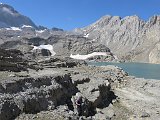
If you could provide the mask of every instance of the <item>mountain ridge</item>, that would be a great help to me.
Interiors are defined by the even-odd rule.
[[[37,28],[37,27],[33,21],[29,18],[23,15],[22,15],[16,11],[13,7],[7,4],[0,4],[0,16],[1,14],[0,21],[0,27],[20,27],[24,25],[29,25],[35,28]]]
[[[81,46],[77,46],[80,48],[88,43],[93,44],[88,46],[100,44],[104,45],[110,49],[111,53],[118,57],[120,61],[143,62],[152,63],[160,63],[160,56],[159,58],[160,50],[159,52],[160,46],[159,47],[160,41],[160,16],[156,15],[152,16],[146,21],[141,19],[136,15],[131,16],[127,16],[122,18],[119,16],[115,16],[105,15],[95,22],[83,28],[78,28],[72,31],[68,32],[58,28],[49,29],[45,27],[38,27],[32,22],[30,18],[20,14],[12,7],[8,5],[4,4],[0,4],[0,16],[1,14],[0,23],[0,27],[8,29],[1,29],[2,36],[0,40],[0,43],[5,43],[6,39],[11,40],[21,39],[21,37],[32,38],[37,37],[44,38],[49,41],[52,36],[59,36],[52,39],[50,43],[54,43],[54,39],[61,41],[57,46],[61,43],[61,44],[65,44],[64,40],[68,41],[67,34],[71,34],[69,39],[73,39],[74,42],[69,42],[73,48],[73,51],[76,45],[75,41],[80,42],[76,39],[82,39],[82,44],[80,43]],[[15,20],[17,23],[16,17],[13,21],[13,19],[7,19],[11,17],[20,16],[22,21],[17,24],[14,24]],[[87,53],[91,53],[89,46],[87,49]],[[62,42],[60,36],[64,36]],[[77,51],[84,54],[85,46],[83,52]],[[36,31],[35,27],[41,31]],[[26,20],[27,24],[22,20]],[[30,25],[32,27],[26,27]],[[5,15],[2,14],[7,14]],[[63,50],[63,45],[62,48]]]
[[[137,16],[129,16],[122,18],[118,16],[104,16],[97,21],[92,24],[88,26],[83,28],[77,29],[75,31],[82,34],[88,34],[88,38],[93,39],[97,42],[105,45],[111,49],[120,59],[124,59],[128,61],[144,62],[155,63],[160,63],[158,55],[160,51],[156,51],[156,54],[154,54],[150,55],[154,47],[157,43],[159,43],[160,36],[159,31],[160,33],[160,16],[155,16],[151,17],[148,21],[144,21],[142,20]]]

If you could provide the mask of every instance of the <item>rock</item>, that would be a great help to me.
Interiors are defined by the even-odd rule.
[[[21,51],[13,49],[14,50],[10,50],[0,49],[0,71],[14,71],[16,72],[25,71],[27,70],[26,66],[27,68],[27,62],[23,57],[23,55]]]
[[[105,115],[102,113],[97,113],[95,116],[95,120],[99,120],[97,119],[104,120],[111,120],[111,118],[110,118],[106,115]]]
[[[147,112],[143,112],[141,115],[142,118],[150,117],[150,116]]]
[[[73,75],[72,74],[72,78],[75,84],[83,96],[92,104],[90,108],[93,110],[89,110],[93,113],[96,111],[95,108],[103,108],[109,106],[110,103],[112,103],[112,100],[116,98],[116,97],[112,91],[110,89],[111,87],[109,82],[107,81],[109,80],[105,80],[101,78],[99,77],[101,76],[97,76],[100,70],[101,69],[102,71],[100,72],[104,71],[102,70],[107,71],[100,67],[99,71],[96,68],[94,70],[91,66],[90,69],[91,70],[92,69],[95,71],[90,71],[91,73],[98,72],[94,75],[90,75],[93,77],[88,78],[89,73],[86,75],[82,74],[84,73]],[[90,70],[88,70],[85,67],[85,71],[88,71]]]
[[[1,97],[0,104],[0,120],[8,120],[16,118],[21,112],[21,111],[15,103],[14,101],[7,98],[3,98],[5,99],[3,101]]]
[[[49,50],[45,49],[37,49],[33,51],[33,53],[34,51],[33,56],[37,56],[35,57],[40,56],[51,56],[51,52]]]
[[[9,77],[15,77],[15,74],[10,74]]]
[[[160,51],[160,43],[159,44],[158,42],[152,50],[151,52],[150,50],[149,58],[149,62],[152,63],[160,63],[160,55],[159,57]]]
[[[27,38],[26,37],[25,42],[29,45],[39,46],[47,43],[46,39],[38,37],[34,37],[32,38]]]

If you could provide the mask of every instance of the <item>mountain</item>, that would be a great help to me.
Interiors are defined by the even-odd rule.
[[[39,40],[44,39],[45,43],[53,45],[55,49],[56,55],[65,55],[69,56],[71,54],[81,54],[85,55],[87,54],[91,54],[96,51],[97,52],[101,52],[110,50],[110,55],[113,55],[115,59],[123,61],[140,62],[156,63],[160,63],[160,16],[156,15],[152,17],[147,21],[142,20],[137,16],[129,16],[122,18],[118,16],[109,16],[111,15],[104,16],[94,23],[90,25],[83,28],[79,28],[72,31],[63,31],[62,29],[56,28],[49,29],[45,27],[41,26],[37,27],[29,18],[19,13],[12,7],[8,5],[4,4],[0,4],[0,36],[1,36],[0,41],[0,46],[7,48],[17,48],[17,44],[26,44],[26,42],[22,43],[27,39],[28,40],[38,38]],[[20,49],[24,48],[24,45],[21,46]],[[21,43],[16,41],[22,41]],[[13,43],[15,46],[11,46]],[[107,60],[104,57],[103,60]]]
[[[110,48],[112,52],[116,54],[119,59],[123,59],[126,61],[146,62],[153,63],[160,63],[160,16],[156,16],[156,15],[152,17],[147,21],[142,20],[137,16],[129,16],[122,18],[118,16],[111,16],[107,15],[99,19],[99,20],[92,24],[86,27],[73,30],[84,35],[98,43],[105,45]]]
[[[25,16],[20,14],[21,13],[19,13],[12,7],[6,4],[0,4],[0,25],[1,29],[3,27],[20,27],[24,25],[33,26],[31,27],[37,28],[37,27],[33,22],[32,20]]]

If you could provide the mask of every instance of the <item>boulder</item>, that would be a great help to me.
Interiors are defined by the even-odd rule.
[[[21,112],[21,111],[12,98],[9,98],[5,97],[7,98],[2,98],[2,97],[1,95],[0,104],[0,120],[10,120],[16,118]]]
[[[51,52],[49,50],[45,49],[37,49],[33,51],[33,56],[37,56],[35,57],[42,56],[51,56]]]

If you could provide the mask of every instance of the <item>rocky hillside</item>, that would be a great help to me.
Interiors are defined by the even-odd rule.
[[[82,34],[87,35],[87,37],[97,42],[105,45],[111,49],[120,59],[123,59],[129,61],[145,62],[154,63],[160,63],[159,51],[160,27],[160,16],[155,16],[151,17],[148,21],[144,21],[142,20],[137,16],[128,16],[124,18],[120,18],[119,16],[105,16],[100,19],[94,23],[86,27],[80,29],[76,29],[75,31]]]
[[[17,31],[11,30],[1,29],[0,32],[1,36],[2,34],[0,41],[1,41],[0,46],[0,48],[7,49],[17,49],[24,53],[26,55],[25,56],[34,54],[35,58],[36,57],[42,56],[41,57],[45,56],[49,56],[51,55],[50,52],[52,53],[54,52],[56,56],[59,56],[70,57],[71,54],[76,55],[78,54],[83,55],[91,54],[94,52],[101,52],[106,53],[106,56],[93,56],[95,57],[90,59],[94,59],[106,61],[111,61],[115,59],[109,48],[104,45],[95,42],[89,41],[91,40],[87,38],[82,35],[79,35],[71,32],[61,31],[45,30],[41,30],[42,32],[36,30],[31,28],[26,28],[28,29],[21,29],[21,31]],[[40,46],[45,46],[43,45],[47,45],[52,47],[53,49],[52,51],[44,50],[44,48],[42,49],[35,49],[33,48],[37,48]],[[31,55],[30,58],[33,58]]]

